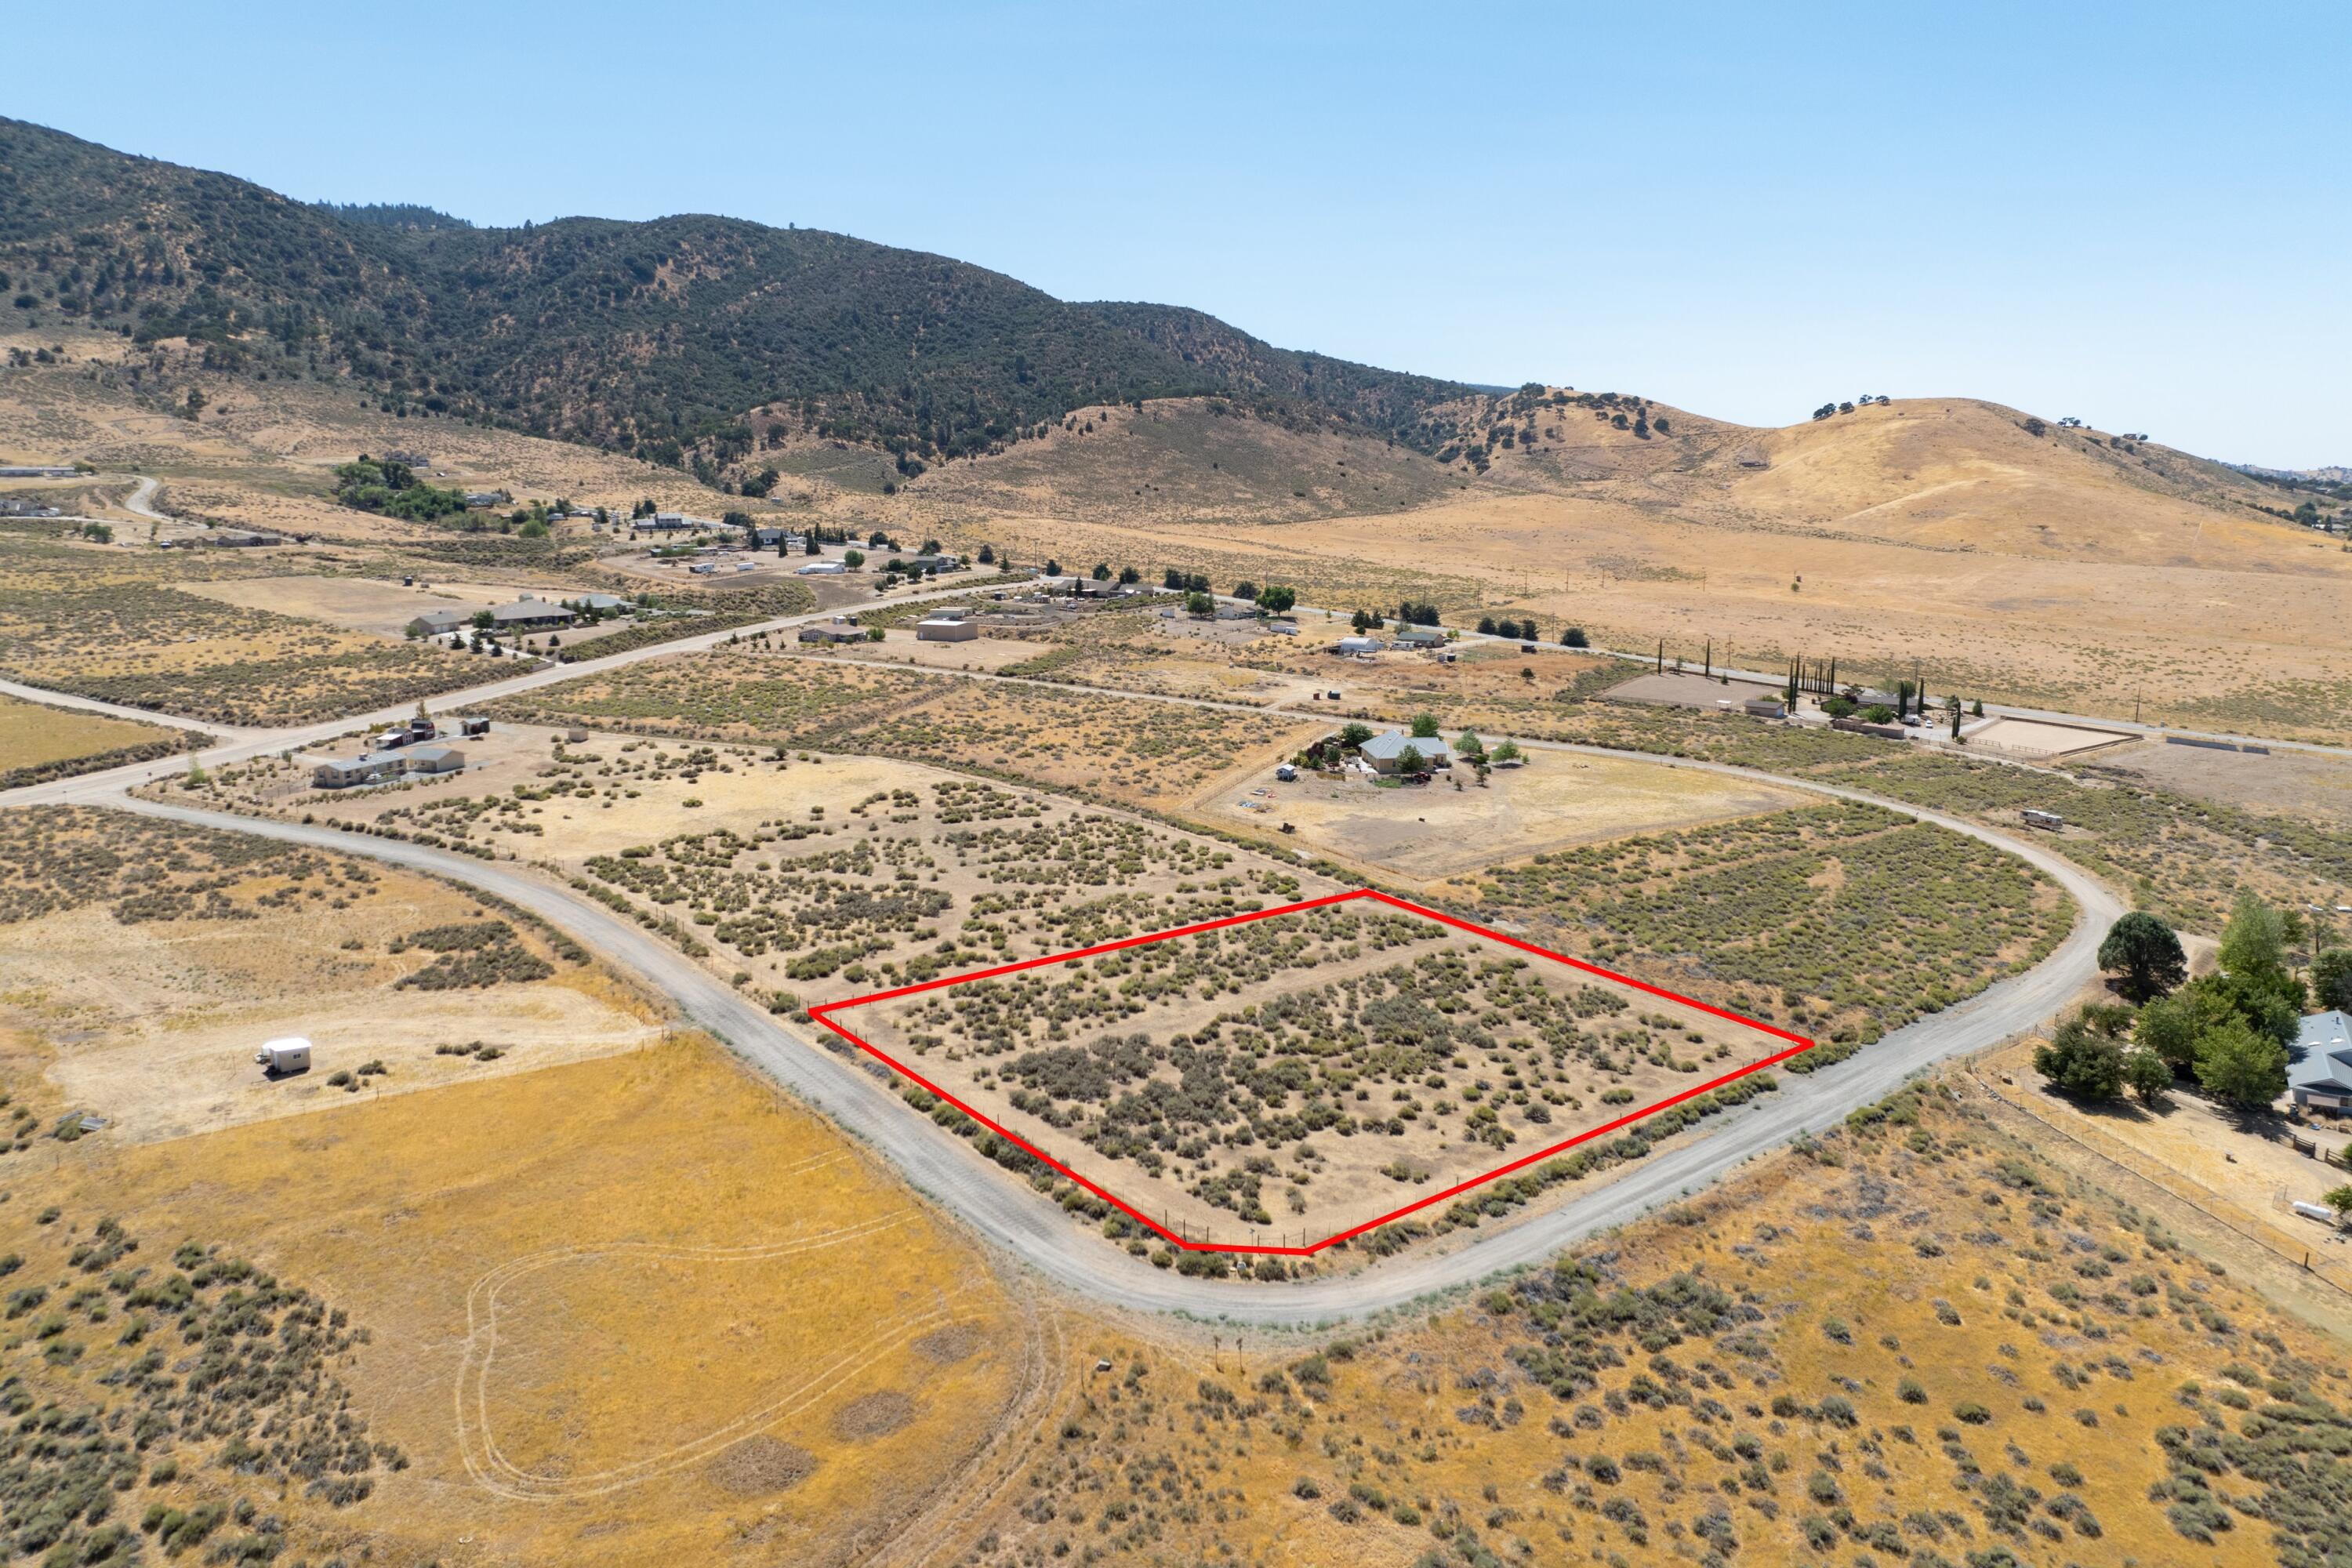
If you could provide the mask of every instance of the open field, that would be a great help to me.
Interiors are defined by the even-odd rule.
[[[1030,1484],[966,1531],[982,1568],[1008,1568],[1088,1547],[1108,1564],[1213,1559],[1276,1568],[1348,1561],[1392,1568],[1508,1563],[1688,1561],[2084,1564],[2319,1563],[2341,1540],[2340,1469],[2322,1457],[2352,1428],[2343,1350],[2184,1248],[2160,1219],[2074,1180],[1932,1086],[1696,1200],[1452,1307],[1302,1350],[1159,1343],[1110,1325],[1073,1327],[1076,1348],[1114,1363],[1074,1393],[1052,1445],[1026,1466]]]
[[[0,789],[175,752],[189,744],[189,732],[176,728],[145,724],[0,695]]]
[[[1022,1316],[976,1255],[824,1123],[783,1101],[708,1046],[679,1041],[646,1051],[324,1110],[298,1121],[120,1149],[105,1135],[76,1144],[0,1217],[21,1281],[54,1282],[61,1325],[36,1343],[73,1349],[64,1360],[12,1338],[7,1368],[46,1397],[172,1408],[176,1380],[154,1375],[110,1394],[100,1378],[142,1352],[115,1346],[122,1319],[152,1320],[68,1264],[102,1215],[144,1245],[121,1275],[172,1292],[171,1244],[188,1237],[320,1293],[352,1337],[330,1343],[337,1387],[383,1458],[333,1490],[273,1484],[289,1445],[245,1419],[142,1439],[149,1488],[122,1505],[135,1528],[148,1497],[186,1508],[267,1487],[274,1527],[246,1526],[307,1557],[467,1560],[633,1563],[656,1559],[840,1563],[858,1555],[978,1458],[1041,1368]],[[271,1459],[239,1463],[237,1436],[262,1438]],[[41,1200],[63,1213],[37,1226]]]
[[[2008,752],[2041,759],[2070,757],[2134,741],[2133,732],[2015,718],[2000,718],[1976,729],[1964,731],[1970,743],[1982,743]]]
[[[185,591],[174,578],[182,564],[162,556],[72,547],[0,537],[0,672],[24,682],[226,724],[285,724],[438,695],[485,679],[496,668],[460,654],[415,645],[389,646],[382,639],[271,611],[230,605]]]
[[[1202,711],[1097,692],[969,681],[845,664],[822,656],[772,655],[726,649],[583,679],[499,704],[495,712],[523,722],[581,722],[650,734],[671,734],[879,754],[1004,774],[1129,805],[1184,798],[1217,776],[1255,759],[1286,755],[1318,733],[1317,727],[1278,718]]]
[[[1805,803],[1803,793],[1631,761],[1545,753],[1515,769],[1497,769],[1485,784],[1443,775],[1426,787],[1383,787],[1356,777],[1305,773],[1292,784],[1274,782],[1271,773],[1223,783],[1195,801],[1192,809],[1205,819],[1262,833],[1277,823],[1290,825],[1300,846],[1369,874],[1424,884],[1504,861],[1593,841],[1782,809]]]
[[[1866,805],[1835,803],[1571,849],[1462,879],[1486,919],[1528,921],[1538,939],[1706,999],[1849,1049],[2040,961],[2063,938],[2074,917],[2071,902],[2042,875],[1975,840]]]
[[[2253,812],[2305,817],[2337,828],[2352,827],[2352,759],[2284,751],[2258,754],[2154,742],[2101,752],[2093,771],[2177,795]]]
[[[45,807],[0,818],[10,869],[0,892],[0,1018],[45,1047],[12,1065],[43,1079],[59,1106],[105,1117],[114,1137],[147,1142],[318,1109],[354,1094],[391,1094],[642,1046],[660,1034],[659,1016],[579,955],[566,940],[443,884],[413,874],[109,812]],[[252,1058],[261,1041],[294,1033],[314,1041],[313,1069],[279,1083],[268,1080]]]
[[[845,1020],[859,1036],[981,1114],[1167,1226],[1192,1237],[1250,1244],[1306,1245],[1370,1223],[1428,1191],[1440,1191],[1675,1092],[1753,1065],[1788,1042],[1385,906],[1354,902],[1155,942],[1058,968],[950,986],[861,1007]],[[1148,1251],[1140,1228],[1113,1215],[1105,1233]],[[937,1102],[919,1089],[907,1097],[923,1110]]]

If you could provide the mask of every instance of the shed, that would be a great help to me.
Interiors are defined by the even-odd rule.
[[[1781,698],[1749,698],[1742,703],[1743,710],[1748,715],[1769,719],[1786,718],[1786,709]]]
[[[813,562],[797,568],[796,575],[825,575],[845,574],[847,570],[845,563],[840,561],[828,559]]]
[[[421,636],[436,636],[463,628],[470,624],[471,613],[456,609],[441,608],[424,612],[408,622],[408,628]]]
[[[1336,654],[1349,656],[1375,653],[1381,650],[1384,646],[1379,639],[1362,636],[1355,636],[1341,638],[1332,646],[1331,651]]]
[[[412,747],[405,755],[405,772],[414,774],[437,774],[462,771],[466,764],[464,754],[454,747],[442,744],[427,744]]]
[[[266,1076],[273,1078],[306,1072],[310,1067],[311,1044],[306,1037],[288,1037],[265,1042],[256,1054],[256,1063],[264,1067]]]

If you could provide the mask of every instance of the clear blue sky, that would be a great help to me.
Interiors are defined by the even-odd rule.
[[[2352,462],[2352,150],[2340,68],[2352,55],[2352,5],[294,5],[26,6],[9,22],[13,68],[0,110],[127,150],[236,174],[298,196],[426,202],[478,222],[703,211],[824,227],[986,264],[1068,299],[1138,299],[1196,305],[1276,343],[1472,381],[1623,390],[1748,423],[1790,423],[1829,396],[1973,395],[2137,431],[2213,456],[2285,467]]]

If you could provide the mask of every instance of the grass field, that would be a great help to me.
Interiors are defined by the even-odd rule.
[[[147,724],[0,695],[0,789],[172,753],[186,748],[192,738],[189,731],[173,727]]]
[[[1042,1369],[1023,1316],[976,1255],[823,1121],[788,1105],[709,1046],[681,1041],[646,1051],[322,1110],[299,1120],[131,1148],[86,1138],[0,1214],[0,1240],[23,1260],[11,1284],[56,1281],[61,1327],[7,1341],[7,1368],[42,1398],[169,1410],[178,1402],[171,1378],[108,1390],[106,1375],[141,1354],[115,1344],[133,1310],[68,1260],[107,1216],[143,1244],[125,1272],[171,1290],[172,1248],[189,1237],[319,1293],[357,1339],[335,1349],[334,1378],[389,1459],[362,1472],[363,1496],[337,1508],[316,1488],[277,1486],[278,1462],[237,1465],[239,1437],[272,1440],[251,1418],[151,1439],[122,1462],[148,1484],[121,1506],[134,1524],[150,1497],[184,1508],[253,1492],[266,1499],[280,1545],[302,1556],[424,1561],[466,1546],[496,1560],[634,1563],[662,1556],[705,1562],[748,1552],[818,1564],[850,1561],[976,1460]]]

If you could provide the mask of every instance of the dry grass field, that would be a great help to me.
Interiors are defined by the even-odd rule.
[[[0,789],[170,753],[184,749],[191,738],[189,731],[173,727],[147,724],[0,695]]]
[[[497,667],[434,647],[402,644],[269,610],[225,604],[186,590],[187,577],[268,569],[261,561],[220,563],[0,536],[0,674],[28,683],[224,724],[250,726],[290,723],[439,695],[488,678]]]
[[[32,1397],[136,1412],[177,1403],[172,1377],[108,1387],[107,1375],[142,1354],[119,1345],[124,1322],[142,1322],[176,1347],[181,1333],[72,1263],[104,1218],[142,1244],[117,1276],[163,1291],[211,1247],[266,1272],[278,1292],[304,1288],[357,1336],[334,1353],[331,1394],[383,1454],[346,1503],[271,1459],[238,1461],[253,1418],[149,1437],[125,1458],[135,1489],[116,1506],[135,1530],[150,1501],[184,1510],[253,1496],[269,1524],[247,1515],[224,1539],[268,1536],[306,1561],[648,1562],[853,1562],[981,1459],[1045,1379],[1033,1329],[978,1255],[824,1123],[787,1104],[708,1045],[680,1040],[647,1051],[332,1108],[301,1118],[141,1146],[86,1137],[0,1211],[0,1242],[19,1260],[10,1288],[40,1282],[61,1322],[7,1341],[7,1369]]]
[[[41,808],[0,816],[10,873],[0,883],[0,1014],[21,1041],[11,1076],[37,1075],[59,1106],[103,1116],[115,1138],[144,1142],[316,1110],[355,1095],[382,1096],[643,1046],[662,1032],[661,1017],[551,932],[436,880],[351,860],[102,810]],[[311,1072],[271,1083],[252,1059],[262,1040],[299,1033],[315,1043]]]
[[[1343,1561],[1391,1568],[1471,1568],[1474,1564],[1665,1562],[2084,1565],[2317,1563],[2344,1548],[2342,1468],[2328,1457],[2352,1434],[2352,1380],[2341,1348],[2184,1247],[2159,1219],[2074,1180],[1937,1088],[1858,1114],[1850,1129],[1771,1159],[1717,1191],[1489,1289],[1475,1301],[1293,1351],[1220,1335],[1210,1346],[1141,1339],[1111,1325],[1074,1327],[1076,1347],[1113,1363],[1077,1390],[1018,1496],[968,1531],[969,1562],[1003,1568],[1088,1555],[1107,1564],[1208,1561],[1290,1568]]]

